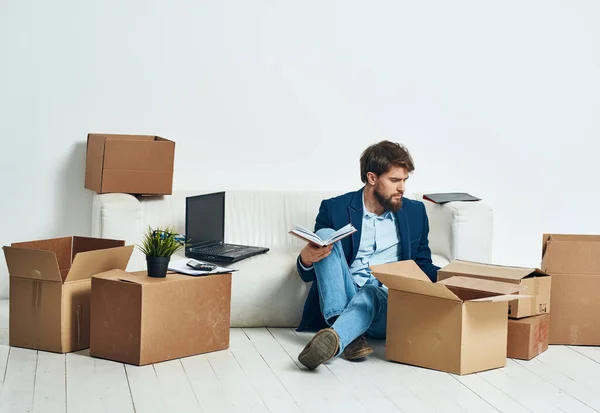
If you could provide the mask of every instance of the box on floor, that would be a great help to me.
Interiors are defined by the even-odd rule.
[[[197,277],[169,272],[165,278],[150,278],[145,271],[133,273],[116,270],[93,276],[92,282],[92,308],[90,354],[93,356],[135,365],[143,365],[225,349],[229,347],[231,288],[231,273]]]
[[[175,143],[162,137],[145,135],[88,134],[87,143],[85,182],[85,187],[98,193],[124,193],[142,195],[170,195],[172,191],[174,164]]]
[[[526,295],[516,295],[524,288],[517,284],[470,277],[454,276],[433,284],[413,260],[372,266],[373,275],[389,288],[386,348],[386,359],[462,375],[506,366],[507,348],[508,301],[530,298]]]
[[[550,344],[593,345],[600,345],[600,287],[600,235],[544,234],[542,252],[542,269],[552,275],[552,295],[551,299],[552,313],[550,320]]]
[[[551,314],[543,314],[539,315],[518,319],[509,319],[508,324],[508,332],[507,357],[528,360],[534,358],[548,349],[549,339],[550,322]]]
[[[92,275],[114,269],[125,269],[134,246],[124,246],[124,241],[73,236],[26,242],[12,243],[10,247],[3,247],[10,278],[9,327],[9,345],[52,352],[64,353],[89,348],[90,292]]]
[[[523,293],[531,296],[530,298],[510,301],[508,305],[508,316],[511,318],[521,318],[550,312],[551,304],[551,277],[545,272],[540,269],[486,264],[479,263],[460,260],[454,260],[438,272],[438,281],[446,279],[453,276],[460,276],[478,278],[511,283],[524,286]]]

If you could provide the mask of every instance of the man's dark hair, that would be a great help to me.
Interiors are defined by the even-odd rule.
[[[371,172],[379,176],[387,172],[393,167],[404,167],[408,173],[414,172],[414,164],[411,156],[407,149],[401,144],[385,140],[367,147],[362,154],[360,159],[361,179],[363,183],[367,183],[367,173]]]

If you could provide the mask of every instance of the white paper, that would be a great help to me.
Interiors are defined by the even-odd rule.
[[[229,268],[217,266],[218,267],[211,271],[202,271],[194,270],[186,264],[191,260],[192,261],[204,262],[188,258],[183,258],[181,259],[171,260],[168,266],[168,270],[189,275],[206,275],[224,273],[228,273],[233,272],[238,270]]]

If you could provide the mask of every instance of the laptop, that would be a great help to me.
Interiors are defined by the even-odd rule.
[[[186,213],[185,234],[187,241],[185,249],[185,257],[212,262],[233,263],[269,251],[269,248],[224,243],[225,221],[225,192],[186,197]]]

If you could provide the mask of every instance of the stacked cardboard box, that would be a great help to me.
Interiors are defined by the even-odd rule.
[[[370,267],[374,276],[389,288],[386,349],[386,359],[462,375],[505,366],[507,354],[508,301],[513,303],[533,298],[521,293],[525,289],[520,283],[485,279],[486,275],[492,277],[498,273],[498,268],[472,263],[460,263],[460,267],[454,266],[447,270],[442,268],[443,280],[433,284],[414,261],[402,261]]]
[[[549,342],[549,322],[550,314],[540,314],[540,315],[517,319],[509,319],[508,326],[508,340],[507,357],[528,360],[533,358],[547,350]]]
[[[552,313],[550,320],[550,344],[589,345],[600,345],[600,287],[600,235],[592,235],[544,234],[542,249],[542,268],[552,276],[552,295],[551,299]]]
[[[88,134],[87,147],[85,181],[85,187],[98,193],[125,193],[139,195],[170,195],[172,191],[174,164],[175,143],[162,137],[145,135]]]
[[[531,268],[503,266],[484,264],[455,260],[438,272],[438,280],[442,280],[455,275],[499,281],[518,285],[523,287],[522,293],[532,296],[529,298],[510,301],[508,307],[508,318],[507,357],[511,358],[530,359],[547,350],[549,341],[549,322],[551,303],[551,291],[552,277],[540,269]]]

